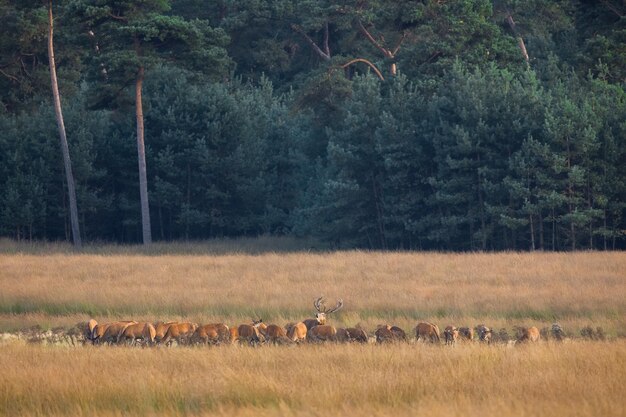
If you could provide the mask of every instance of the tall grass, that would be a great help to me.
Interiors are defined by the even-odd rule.
[[[5,238],[0,238],[0,254],[31,254],[35,255],[68,254],[127,255],[144,255],[148,256],[173,255],[182,255],[231,254],[235,253],[244,254],[285,253],[303,251],[321,251],[326,247],[321,242],[307,238],[261,236],[250,238],[226,238],[198,241],[155,242],[148,246],[141,245],[119,244],[102,242],[85,244],[80,250],[75,249],[69,242],[17,241]]]
[[[367,325],[388,321],[409,325],[422,318],[441,323],[474,324],[478,321],[488,321],[494,326],[528,323],[549,323],[556,320],[574,325],[596,324],[606,326],[615,333],[626,327],[626,254],[619,252],[462,254],[418,253],[388,253],[351,251],[331,253],[287,253],[203,255],[103,255],[54,253],[45,255],[19,254],[0,254],[0,326],[4,328],[14,315],[65,318],[93,317],[100,318],[129,317],[153,320],[185,317],[205,322],[220,320],[230,323],[260,316],[273,321],[285,321],[310,317],[313,313],[312,299],[324,294],[332,304],[336,298],[344,298],[345,308],[332,318],[337,324],[353,325],[360,322]]]
[[[202,323],[220,321],[233,325],[258,317],[281,324],[313,315],[312,300],[323,294],[333,303],[339,296],[346,302],[343,310],[329,318],[333,324],[351,326],[358,323],[371,330],[379,323],[390,322],[409,330],[420,319],[440,324],[473,325],[483,322],[497,329],[518,324],[548,325],[556,319],[570,332],[589,324],[603,327],[614,336],[626,330],[626,254],[618,252],[461,254],[361,252],[314,253],[285,250],[248,249],[244,251],[200,244],[144,249],[100,246],[78,254],[57,245],[24,247],[0,244],[0,329],[14,329],[37,324],[46,327],[70,325],[93,316],[100,321],[118,318],[149,320],[187,319]],[[574,341],[561,344],[544,343],[522,347],[463,345],[452,348],[414,344],[391,346],[338,345],[287,347],[152,348],[31,346],[17,343],[0,345],[0,416],[95,416],[171,416],[194,415],[241,416],[414,416],[625,416],[622,390],[626,383],[626,341],[619,339],[611,343]]]
[[[0,415],[44,416],[49,415],[188,415],[203,414],[237,416],[397,415],[462,416],[623,416],[626,410],[622,389],[626,383],[626,343],[573,342],[568,344],[547,344],[514,348],[461,345],[455,348],[409,345],[385,346],[304,346],[297,348],[180,348],[176,349],[102,348],[67,349],[9,346],[0,347]]]

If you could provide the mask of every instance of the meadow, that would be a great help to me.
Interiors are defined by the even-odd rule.
[[[0,331],[9,332],[39,324],[42,328],[69,327],[85,319],[188,320],[204,323],[222,321],[230,325],[250,322],[254,317],[280,324],[313,316],[313,299],[324,294],[331,304],[342,297],[346,306],[328,319],[334,326],[360,326],[371,331],[383,323],[397,324],[409,332],[418,321],[471,326],[481,323],[511,331],[514,325],[534,325],[542,329],[557,320],[571,337],[566,343],[545,342],[529,346],[461,344],[453,348],[418,344],[249,347],[182,347],[170,348],[41,346],[22,343],[0,343],[0,415],[227,415],[231,416],[406,415],[476,415],[625,416],[626,408],[622,393],[626,378],[626,254],[619,252],[543,253],[505,253],[317,252],[286,246],[275,249],[244,243],[156,245],[152,248],[97,246],[78,253],[59,245],[22,246],[0,243]],[[607,342],[581,340],[579,330],[587,325],[605,329]]]

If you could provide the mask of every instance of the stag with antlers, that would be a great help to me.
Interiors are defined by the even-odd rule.
[[[316,299],[313,304],[317,312],[314,319],[307,319],[303,321],[308,330],[318,325],[322,325],[326,324],[326,316],[339,310],[343,307],[343,299],[338,299],[336,306],[329,310],[324,304],[325,300],[323,296]]]

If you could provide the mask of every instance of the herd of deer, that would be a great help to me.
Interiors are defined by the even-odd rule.
[[[343,308],[343,300],[339,299],[332,309],[325,308],[323,297],[318,297],[313,304],[316,310],[315,317],[295,323],[289,323],[283,327],[273,324],[266,325],[262,320],[255,320],[250,324],[242,324],[237,327],[229,327],[223,323],[217,323],[201,325],[189,322],[159,322],[155,324],[147,322],[121,321],[99,324],[93,319],[84,325],[85,338],[95,344],[138,344],[149,345],[158,344],[169,345],[175,341],[179,345],[236,343],[254,345],[265,343],[281,344],[285,343],[320,342],[350,342],[369,343],[370,337],[366,331],[358,327],[348,328],[338,328],[326,323],[327,316]],[[443,340],[446,345],[453,345],[459,340],[473,341],[475,333],[480,342],[490,343],[492,339],[492,330],[483,324],[474,328],[447,326],[443,332]],[[376,330],[374,334],[377,343],[408,341],[407,333],[397,326],[381,325]],[[415,328],[415,336],[418,341],[440,343],[442,338],[438,325],[427,322],[419,322]],[[537,342],[540,338],[540,331],[535,327],[523,328],[517,327],[517,342]],[[553,334],[563,333],[556,323],[552,328]]]

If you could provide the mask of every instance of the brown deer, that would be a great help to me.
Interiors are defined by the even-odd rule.
[[[458,329],[459,334],[459,338],[460,340],[469,341],[473,341],[474,337],[474,329],[470,327],[462,327]]]
[[[379,325],[375,333],[377,343],[388,343],[406,341],[407,339],[405,331],[400,328],[396,326],[391,326],[387,324],[385,325]]]
[[[341,343],[346,343],[350,342],[350,337],[348,332],[346,328],[336,328],[336,340]]]
[[[98,325],[97,320],[91,319],[87,322],[80,322],[75,325],[75,329],[76,329],[78,334],[82,337],[82,342],[85,343],[92,340],[92,336],[94,328]]]
[[[117,339],[117,343],[128,343],[135,344],[139,339],[144,344],[153,345],[156,332],[154,327],[151,323],[143,322],[141,323],[131,324],[123,329],[118,335]]]
[[[360,328],[356,327],[354,328],[347,328],[346,330],[348,334],[350,342],[351,341],[352,341],[360,343],[368,343],[368,339],[369,339],[367,332]]]
[[[197,328],[198,326],[196,323],[184,322],[182,323],[174,323],[170,324],[168,329],[165,335],[161,341],[162,344],[167,344],[173,340],[176,340],[177,344],[186,344]]]
[[[171,325],[177,323],[173,321],[169,321],[171,322],[158,322],[154,324],[156,334],[155,337],[155,342],[157,343],[161,343],[161,342],[168,330]]]
[[[475,327],[476,332],[478,336],[479,341],[485,343],[490,344],[492,339],[492,333],[493,335],[492,329],[482,324],[479,324],[479,325]]]
[[[396,341],[407,341],[407,336],[405,331],[399,327],[397,326],[391,326],[390,330],[393,334]]]
[[[300,343],[306,340],[307,332],[308,330],[306,326],[302,321],[297,323],[290,323],[286,326],[287,336],[292,342]]]
[[[96,320],[94,319],[90,319],[87,323],[86,329],[84,329],[84,333],[85,339],[90,340],[92,336],[94,329],[98,324]]]
[[[376,342],[379,343],[390,343],[394,342],[394,335],[392,331],[391,330],[391,326],[389,325],[379,325],[376,331],[375,330]]]
[[[94,333],[92,337],[92,341],[99,344],[104,343],[116,343],[118,339],[118,335],[128,326],[138,322],[132,321],[118,321],[95,326]]]
[[[362,329],[353,327],[351,328],[336,328],[337,332],[336,337],[338,342],[345,343],[368,343],[368,334]]]
[[[444,330],[444,340],[446,345],[455,345],[459,336],[459,331],[455,326],[449,325]]]
[[[237,343],[239,338],[238,327],[232,327],[228,330],[230,331],[230,336],[231,344]]]
[[[537,342],[540,340],[540,333],[537,327],[517,327],[513,328],[516,330],[516,343]]]
[[[326,324],[326,316],[339,310],[343,307],[343,300],[339,298],[335,307],[329,310],[324,306],[324,297],[320,297],[315,300],[313,304],[317,312],[314,319],[307,319],[303,321],[303,322],[309,331],[314,327],[318,325],[322,325]]]
[[[190,343],[195,344],[200,343],[217,345],[221,343],[226,343],[230,342],[231,335],[229,327],[223,323],[217,323],[215,324],[208,324],[198,327],[194,332],[190,339]]]
[[[239,343],[246,343],[255,346],[266,341],[259,329],[262,323],[262,319],[257,321],[253,321],[253,325],[247,324],[241,324],[238,328],[238,339]]]
[[[310,342],[315,343],[331,341],[337,341],[337,330],[334,326],[330,325],[322,324],[312,327],[307,333],[307,340]]]
[[[266,341],[271,343],[276,344],[292,343],[292,340],[287,337],[287,332],[283,328],[279,326],[274,324],[270,324],[263,329],[259,328],[260,333],[262,334]]]
[[[432,343],[440,343],[440,332],[438,326],[434,324],[427,322],[419,322],[415,328],[415,332],[417,341],[424,341],[428,340]]]

